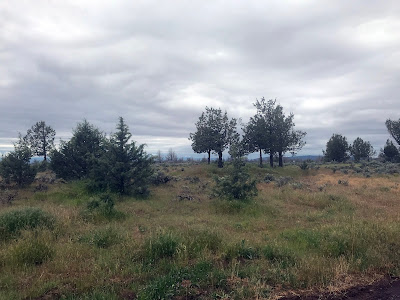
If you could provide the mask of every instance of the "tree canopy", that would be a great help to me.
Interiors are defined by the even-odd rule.
[[[45,161],[47,161],[47,156],[50,151],[54,149],[54,141],[56,133],[54,129],[46,124],[44,121],[39,121],[30,128],[27,132],[26,139],[34,155],[43,156]]]
[[[343,136],[339,134],[333,134],[331,138],[329,140],[326,145],[326,150],[322,152],[324,152],[324,160],[327,161],[343,162],[347,160],[349,157],[349,152],[350,148],[347,141],[346,137]]]
[[[400,119],[397,121],[393,121],[389,119],[387,119],[385,123],[386,126],[390,134],[396,142],[399,146],[400,144]]]
[[[77,124],[76,128],[73,131],[73,135],[70,141],[61,143],[59,150],[54,150],[51,154],[51,169],[60,177],[67,179],[77,179],[88,178],[94,167],[98,162],[100,157],[104,154],[106,141],[105,135],[97,128],[86,120]]]
[[[350,152],[356,162],[358,162],[363,159],[367,159],[369,162],[369,160],[372,156],[376,154],[370,142],[366,141],[365,141],[359,137],[357,137],[354,141],[352,145],[350,145]]]
[[[210,108],[206,107],[206,111],[202,113],[196,125],[196,133],[190,133],[189,140],[192,140],[192,149],[197,153],[208,153],[208,163],[210,163],[210,155],[212,151],[218,155],[218,166],[223,167],[222,155],[223,151],[227,149],[236,133],[236,127],[237,121],[233,117],[230,121],[226,112],[222,113],[221,109]]]

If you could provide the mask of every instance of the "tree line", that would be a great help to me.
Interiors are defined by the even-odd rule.
[[[278,155],[279,166],[283,168],[283,154],[287,152],[294,154],[305,145],[304,139],[306,132],[295,130],[294,117],[293,112],[286,116],[281,105],[276,105],[276,100],[266,100],[263,98],[253,104],[256,109],[255,115],[250,118],[249,122],[242,127],[243,134],[241,136],[237,130],[237,119],[233,118],[229,119],[226,111],[223,113],[221,109],[210,108],[206,107],[196,123],[196,131],[190,134],[189,138],[192,142],[192,149],[197,153],[208,153],[208,164],[210,164],[210,159],[211,153],[218,154],[218,167],[223,167],[223,161],[222,156],[224,151],[233,146],[237,149],[235,152],[242,156],[255,152],[259,152],[259,164],[262,168],[263,162],[262,153],[269,154],[270,160],[270,166],[274,167],[274,157]]]
[[[324,158],[326,162],[332,161],[339,162],[343,162],[353,157],[354,161],[358,162],[362,160],[370,160],[373,156],[377,154],[369,141],[364,141],[362,138],[358,137],[354,140],[353,144],[349,144],[346,137],[340,134],[333,134],[326,145],[326,150],[323,150]],[[400,154],[398,148],[391,140],[387,139],[386,143],[382,149],[381,149],[378,157],[383,161],[390,162],[400,162]],[[400,146],[400,119],[397,121],[387,119],[385,124],[389,133],[398,145]]]
[[[61,141],[59,149],[54,148],[55,131],[43,121],[37,123],[28,130],[25,136],[20,135],[18,140],[14,145],[14,150],[6,155],[0,162],[0,174],[7,183],[14,182],[18,185],[30,184],[36,175],[37,168],[30,161],[33,155],[44,156],[44,165],[48,164],[58,177],[70,180],[82,179],[87,181],[88,188],[94,191],[109,191],[121,194],[147,194],[150,176],[154,173],[151,165],[153,161],[152,157],[145,152],[143,144],[137,146],[134,141],[130,141],[131,133],[123,118],[120,117],[116,127],[116,132],[108,137],[96,127],[85,120],[77,125],[73,132],[72,138],[68,141]],[[50,163],[47,162],[47,157],[50,157]]]
[[[77,125],[73,130],[72,138],[68,141],[61,141],[58,149],[54,146],[55,130],[42,121],[38,122],[31,127],[24,136],[20,134],[18,140],[14,145],[14,150],[3,157],[0,163],[0,175],[7,183],[14,182],[18,185],[30,184],[33,180],[38,168],[30,162],[33,155],[43,156],[45,167],[49,166],[59,178],[68,180],[85,179],[92,190],[106,190],[123,194],[146,194],[149,181],[153,171],[151,164],[155,159],[144,151],[144,145],[136,145],[135,141],[130,141],[131,134],[127,125],[121,116],[116,127],[116,132],[108,137],[99,129],[85,120]],[[251,117],[248,123],[242,125],[242,134],[238,134],[237,125],[238,121],[234,118],[230,119],[227,114],[220,109],[206,108],[196,123],[196,133],[190,133],[189,138],[192,142],[192,148],[197,153],[207,153],[209,165],[211,152],[218,155],[218,166],[223,167],[223,152],[228,149],[231,157],[241,157],[254,152],[259,152],[259,165],[263,166],[262,154],[269,154],[270,167],[274,167],[274,158],[279,160],[279,166],[283,166],[283,155],[287,152],[294,154],[305,145],[304,139],[306,132],[294,129],[294,113],[286,115],[281,105],[277,105],[275,100],[266,100],[262,98],[253,104],[256,110],[255,115]],[[359,137],[350,145],[345,137],[339,134],[333,134],[323,151],[325,161],[344,162],[352,156],[356,162],[365,159],[369,160],[376,153],[370,142],[364,140]],[[388,139],[379,156],[382,160],[390,162],[400,162],[400,119],[395,121],[388,119],[385,124],[390,134],[398,146]],[[169,154],[171,162],[178,158],[171,148]],[[161,152],[155,158],[162,162]]]

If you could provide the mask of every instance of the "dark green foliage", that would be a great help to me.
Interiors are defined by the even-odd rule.
[[[95,127],[85,120],[81,124],[80,122],[73,131],[73,135],[70,141],[66,142],[61,142],[60,149],[56,150],[51,153],[51,168],[57,175],[59,177],[66,179],[81,179],[90,177],[94,171],[95,166],[99,163],[99,159],[103,154],[104,156],[106,140],[104,135]]]
[[[131,135],[128,127],[121,116],[117,127],[117,131],[111,138],[106,153],[102,158],[100,165],[100,170],[97,174],[96,180],[102,182],[113,192],[121,194],[129,194],[146,195],[148,192],[148,186],[154,171],[152,167],[152,158],[144,150],[144,144],[136,146],[135,142],[129,142]]]
[[[165,234],[160,234],[154,237],[147,240],[144,245],[143,250],[143,254],[144,258],[155,261],[164,258],[172,258],[176,255],[179,244],[179,239],[171,233],[163,233]]]
[[[349,152],[350,148],[347,141],[346,137],[343,136],[339,134],[333,134],[329,141],[328,141],[326,145],[326,150],[322,152],[324,152],[324,160],[328,162],[333,161],[338,162],[342,162],[346,161],[349,157]]]
[[[45,212],[38,208],[29,208],[25,208],[14,210],[9,211],[0,215],[0,241],[5,241],[18,236],[22,230],[28,230],[38,228],[45,228],[52,229],[55,223],[55,218],[46,212]]]
[[[218,155],[218,167],[223,167],[222,154],[224,150],[228,147],[232,139],[236,134],[236,119],[229,120],[226,111],[223,115],[221,109],[210,108],[206,107],[206,112],[203,112],[196,124],[196,133],[190,133],[189,140],[192,140],[192,149],[197,153],[208,153],[208,163],[210,163],[210,153],[212,151]]]
[[[115,203],[112,195],[108,194],[109,193],[105,193],[99,195],[87,202],[86,209],[82,213],[82,215],[85,220],[96,221],[100,221],[103,219],[109,220],[114,219],[122,219],[125,215],[114,208]]]
[[[224,199],[231,200],[236,200],[247,201],[256,196],[258,192],[255,179],[251,179],[250,175],[244,166],[244,162],[239,159],[235,159],[233,162],[233,170],[228,176],[220,177],[215,177],[216,185],[214,189],[215,195]]]
[[[43,242],[36,238],[24,241],[16,245],[12,250],[10,259],[14,264],[22,266],[23,265],[40,265],[49,260],[54,256],[55,252],[47,243]]]
[[[14,150],[6,155],[0,162],[0,174],[7,183],[13,182],[20,186],[26,185],[32,183],[36,175],[37,171],[35,167],[29,163],[32,157],[32,153],[30,149],[25,142],[20,136],[20,140],[14,146]]]
[[[56,132],[52,127],[46,125],[44,121],[40,121],[33,125],[32,128],[27,131],[26,139],[31,149],[35,155],[42,156],[44,157],[44,161],[47,161],[47,156],[50,151],[54,149],[54,140]]]
[[[305,170],[309,169],[309,165],[308,165],[307,161],[304,161],[299,165],[300,169]]]
[[[397,121],[393,121],[389,119],[387,119],[385,123],[386,126],[390,134],[396,142],[399,146],[400,144],[400,119]]]
[[[293,121],[294,116],[292,113],[286,116],[283,111],[283,107],[279,105],[275,106],[276,100],[270,100],[266,101],[264,97],[260,100],[257,100],[254,106],[256,107],[257,111],[256,115],[250,119],[249,123],[243,128],[244,133],[243,140],[246,149],[249,153],[258,151],[260,155],[260,166],[262,166],[262,151],[270,154],[270,165],[273,166],[273,158],[276,152],[278,153],[279,161],[279,166],[283,167],[283,154],[290,151],[293,155],[305,145],[303,139],[306,133],[301,131],[295,131],[294,128],[295,125]]]
[[[382,159],[387,162],[399,162],[400,160],[400,155],[399,151],[395,145],[394,146],[393,142],[388,139],[386,142],[386,143],[383,150],[381,150],[381,152],[380,156],[384,158]]]
[[[354,141],[352,145],[350,145],[350,152],[353,157],[354,157],[355,162],[359,162],[360,160],[365,159],[369,161],[372,156],[376,154],[372,146],[369,141],[364,141],[360,138],[359,137],[354,140]]]

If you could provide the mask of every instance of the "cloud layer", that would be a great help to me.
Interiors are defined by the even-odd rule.
[[[320,154],[332,133],[342,133],[351,142],[358,136],[370,141],[378,151],[389,136],[384,124],[386,118],[399,119],[400,115],[400,5],[398,1],[267,1],[74,1],[16,1],[0,2],[0,150],[10,150],[12,140],[32,126],[37,121],[44,120],[56,130],[59,138],[68,139],[77,122],[85,118],[108,133],[113,131],[119,115],[125,118],[136,140],[148,144],[148,152],[165,151],[171,147],[181,155],[192,155],[188,137],[205,106],[220,107],[233,117],[241,117],[245,123],[255,112],[252,103],[258,98],[276,98],[286,111],[295,113],[296,127],[308,133],[302,154]]]

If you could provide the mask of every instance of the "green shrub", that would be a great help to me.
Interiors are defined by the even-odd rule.
[[[10,239],[19,235],[22,230],[29,230],[37,228],[44,228],[53,229],[55,222],[55,218],[48,213],[38,208],[27,207],[27,208],[18,209],[9,211],[0,215],[0,241],[5,241]]]
[[[247,201],[257,195],[258,191],[256,185],[256,180],[250,178],[250,174],[245,170],[243,161],[238,160],[234,160],[233,165],[233,171],[227,176],[219,177],[215,177],[216,187],[215,185],[214,192],[215,196],[225,199],[230,200],[234,200]]]
[[[95,197],[90,200],[86,205],[86,209],[82,213],[82,215],[85,220],[89,220],[94,221],[104,219],[108,220],[113,219],[122,219],[124,216],[124,214],[114,209],[115,204],[112,194],[106,193]]]
[[[26,240],[22,242],[17,244],[11,251],[10,256],[10,261],[17,265],[39,265],[49,260],[54,256],[55,252],[48,244],[35,238],[31,240]]]

